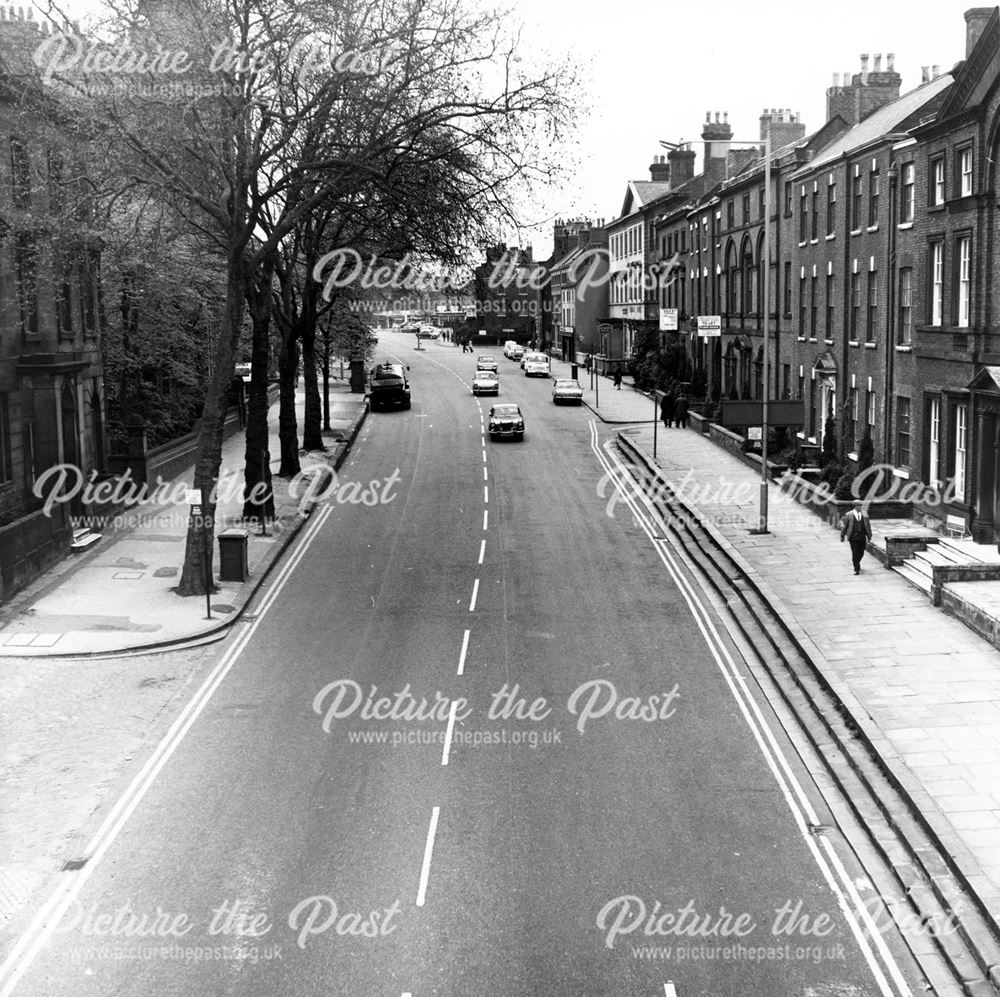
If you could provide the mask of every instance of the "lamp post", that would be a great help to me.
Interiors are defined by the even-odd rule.
[[[763,355],[762,380],[763,384],[761,440],[761,473],[758,522],[756,527],[750,530],[751,534],[766,534],[770,532],[768,528],[768,488],[767,465],[768,443],[769,350],[770,302],[771,198],[771,122],[767,119],[764,148],[764,215],[762,261],[763,270],[761,311],[762,315]],[[734,144],[759,146],[759,140],[753,143],[739,140]]]
[[[768,119],[765,136],[764,177],[764,233],[762,293],[763,337],[764,345],[762,378],[763,382],[760,505],[758,525],[751,533],[760,534],[768,534],[768,479],[767,475],[768,433],[769,359],[769,314],[771,223],[771,192],[770,173],[771,151],[771,127]]]

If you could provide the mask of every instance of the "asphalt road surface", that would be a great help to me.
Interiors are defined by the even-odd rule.
[[[851,855],[822,848],[804,826],[797,781],[823,824],[832,822],[771,713],[723,667],[685,597],[624,503],[613,504],[598,444],[611,434],[586,408],[552,406],[550,381],[524,378],[515,364],[500,357],[501,400],[520,403],[528,425],[524,442],[489,442],[481,423],[493,400],[471,397],[475,357],[434,342],[415,352],[411,338],[387,334],[379,351],[410,363],[413,408],[371,415],[330,500],[321,504],[249,621],[219,649],[219,666],[172,735],[145,761],[148,777],[114,814],[97,814],[85,865],[68,873],[45,918],[27,935],[6,992],[42,997],[248,995],[267,997],[495,997],[633,995],[697,997],[872,997],[918,990],[893,934],[861,935],[848,884],[863,876]]]

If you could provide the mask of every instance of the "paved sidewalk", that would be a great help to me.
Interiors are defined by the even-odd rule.
[[[290,494],[290,480],[273,477],[276,519],[263,537],[256,525],[249,530],[248,555],[249,579],[244,582],[218,582],[219,550],[216,538],[213,565],[218,591],[211,596],[212,619],[207,618],[205,597],[179,597],[173,590],[179,580],[184,554],[189,506],[176,502],[140,505],[124,512],[112,529],[100,529],[104,537],[87,553],[68,556],[0,608],[0,656],[43,656],[100,653],[173,644],[216,631],[235,619],[268,569],[296,534],[305,518],[302,499]],[[331,380],[330,432],[324,432],[329,450],[300,455],[303,471],[315,465],[339,465],[367,412],[364,395],[350,393],[348,383]],[[241,520],[245,432],[233,434],[224,444],[220,482],[216,534]],[[278,402],[269,411],[271,467],[274,473],[279,468]],[[300,431],[304,412],[304,389],[299,389],[297,404]],[[192,485],[193,464],[174,480]],[[171,497],[181,493],[179,488],[164,489]]]
[[[933,607],[924,594],[870,556],[864,559],[861,576],[853,576],[849,548],[840,543],[837,530],[772,485],[769,491],[769,535],[750,535],[758,513],[760,474],[694,431],[659,426],[657,463],[670,483],[680,487],[681,498],[728,541],[811,641],[810,656],[854,712],[880,753],[966,874],[967,880],[995,916],[1000,917],[1000,652],[956,619]],[[648,421],[652,400],[639,392],[623,390],[613,394],[614,415]],[[652,428],[649,424],[624,431],[649,458],[652,451]],[[976,583],[1000,590],[1000,582]]]

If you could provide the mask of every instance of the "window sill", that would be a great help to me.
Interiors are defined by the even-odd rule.
[[[811,239],[809,244],[811,245],[815,245],[819,242],[817,238],[812,238],[814,239]]]
[[[878,224],[866,227],[866,232],[870,233],[877,232],[879,228]]]
[[[805,434],[801,432],[798,432],[795,434],[797,439],[804,440],[806,439]]]
[[[860,343],[859,341],[849,340],[848,345],[853,347],[857,347],[861,344]]]
[[[800,248],[805,247],[809,244],[805,241],[800,241],[799,240],[798,245]]]
[[[830,233],[825,236],[825,241],[830,241],[834,239],[835,239],[835,233]]]
[[[911,220],[910,222],[905,222],[897,224],[897,229],[901,230],[912,229],[914,224]]]
[[[866,349],[874,350],[877,348],[877,344],[872,342],[865,342],[864,347]]]
[[[854,461],[858,460],[858,452],[848,452],[847,455],[848,458]]]
[[[862,232],[862,228],[851,229],[850,234],[852,236],[859,236]]]
[[[912,353],[912,345],[896,345],[895,349],[897,353]]]
[[[801,336],[798,336],[797,339],[798,342],[806,342],[805,337]]]
[[[945,202],[942,202],[929,205],[927,209],[928,213],[934,213],[941,212],[945,210],[946,206]]]
[[[814,336],[810,336],[809,338],[809,342],[812,343],[816,343],[818,339]]]
[[[818,444],[817,443],[817,439],[815,436],[812,436],[808,437],[808,442],[814,445]]]
[[[824,339],[824,344],[830,346],[834,345],[834,340],[832,339]]]
[[[893,476],[904,479],[909,480],[910,476],[909,470],[904,468],[894,467],[892,470]]]

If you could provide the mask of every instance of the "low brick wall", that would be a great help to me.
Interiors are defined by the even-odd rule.
[[[886,535],[884,539],[887,558],[887,567],[897,566],[903,563],[903,561],[917,553],[926,550],[928,546],[937,543],[940,538],[934,537],[919,537]]]
[[[960,620],[968,627],[988,641],[995,647],[1000,648],[1000,621],[982,609],[964,601],[948,590],[944,590],[941,594],[939,605]]]
[[[72,539],[72,529],[69,519],[69,506],[63,503],[54,508],[51,516],[46,516],[43,510],[27,514],[0,528],[0,601],[5,601],[44,571],[63,558]]]
[[[744,456],[742,450],[743,436],[714,423],[710,423],[708,433],[709,439],[715,444],[733,455],[741,458]]]
[[[710,430],[711,424],[708,418],[698,413],[689,410],[688,421],[688,428],[704,435],[708,435]]]

